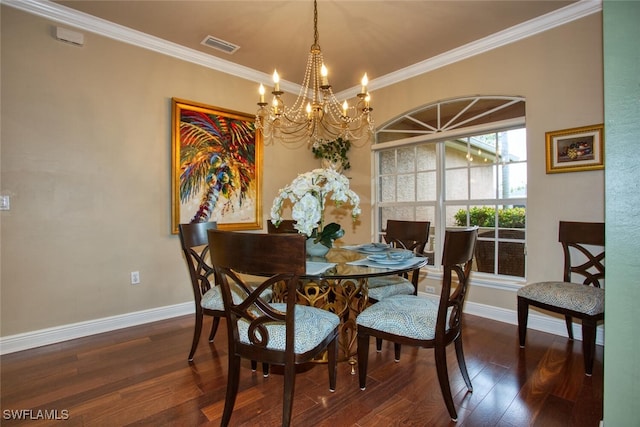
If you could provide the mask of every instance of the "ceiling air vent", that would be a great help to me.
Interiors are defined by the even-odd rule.
[[[206,36],[201,43],[202,44],[229,54],[232,54],[241,47],[231,43],[217,38],[210,35]]]

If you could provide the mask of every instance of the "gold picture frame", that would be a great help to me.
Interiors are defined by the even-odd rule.
[[[172,234],[178,234],[178,224],[185,223],[215,221],[220,229],[233,230],[253,230],[262,228],[262,134],[256,131],[254,123],[255,116],[178,98],[172,98],[172,221],[171,228]]]
[[[604,169],[604,128],[603,124],[594,125],[574,128],[550,132],[545,132],[546,148],[546,174],[556,173],[597,170]]]

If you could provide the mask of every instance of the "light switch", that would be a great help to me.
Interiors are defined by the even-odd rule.
[[[10,196],[6,195],[1,195],[0,198],[0,210],[10,210]]]

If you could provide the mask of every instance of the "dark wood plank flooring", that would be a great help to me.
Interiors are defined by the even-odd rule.
[[[206,342],[211,319],[205,319],[205,326],[193,365],[186,361],[192,337],[193,320],[190,315],[1,356],[1,425],[123,426],[127,425],[170,426],[219,425],[225,396],[227,366],[225,325],[223,320],[213,344]],[[593,377],[584,376],[580,342],[571,342],[564,338],[529,330],[526,350],[518,347],[516,326],[466,314],[464,344],[467,364],[474,388],[473,393],[467,393],[452,350],[448,352],[451,385],[459,415],[458,426],[558,426],[597,427],[602,418],[603,384],[603,349],[598,346]],[[329,393],[326,365],[313,365],[297,374],[292,424],[296,426],[438,426],[455,425],[449,418],[438,386],[432,350],[405,347],[399,364],[394,362],[392,344],[385,342],[382,353],[376,353],[372,339],[367,388],[362,392],[347,363],[340,363],[336,393]],[[241,377],[240,391],[231,421],[232,426],[277,426],[281,422],[282,376],[275,372],[265,379],[260,372],[252,372],[247,361]],[[63,418],[68,410],[68,420],[60,421],[8,419],[11,410],[32,410],[31,417],[37,417],[40,409]]]

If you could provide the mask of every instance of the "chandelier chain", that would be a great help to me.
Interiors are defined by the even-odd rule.
[[[314,46],[317,46],[318,50],[320,49],[319,44],[318,20],[317,6],[317,2],[318,1],[314,0]]]
[[[365,74],[362,80],[361,92],[357,94],[354,105],[350,106],[347,100],[342,103],[337,99],[328,80],[328,76],[319,42],[317,0],[314,0],[314,42],[310,50],[303,80],[297,97],[291,106],[287,106],[281,96],[285,93],[280,90],[278,72],[273,72],[274,86],[272,103],[268,104],[264,99],[264,86],[260,84],[260,100],[255,122],[257,130],[262,132],[266,145],[276,140],[286,144],[307,142],[308,147],[315,147],[340,138],[353,141],[361,139],[370,140],[374,130],[374,124],[371,115],[370,96],[367,89],[368,80]]]

